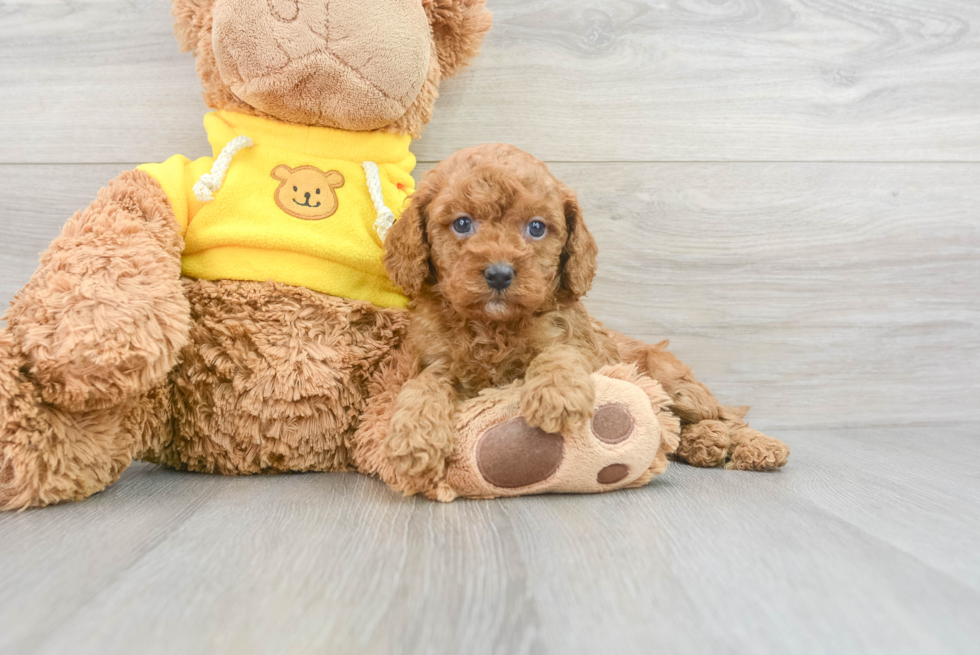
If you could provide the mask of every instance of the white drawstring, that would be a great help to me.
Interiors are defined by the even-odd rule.
[[[361,163],[367,179],[367,184],[377,215],[376,221],[374,223],[374,228],[383,242],[388,231],[395,221],[394,213],[386,206],[384,202],[379,169],[376,163],[371,161],[365,161]]]
[[[230,141],[223,149],[212,165],[210,173],[202,175],[197,183],[193,187],[193,191],[198,200],[202,202],[210,202],[213,198],[213,194],[219,190],[222,185],[233,157],[241,150],[255,146],[253,140],[247,136],[243,135]],[[374,224],[374,228],[383,242],[388,231],[395,221],[394,213],[386,205],[384,201],[379,168],[374,161],[363,161],[362,166],[365,173],[369,192],[377,215]]]
[[[230,141],[223,149],[212,165],[210,173],[202,175],[199,180],[193,187],[193,191],[198,200],[205,203],[213,200],[213,193],[220,189],[233,157],[242,149],[254,146],[253,140],[247,136],[241,135]]]

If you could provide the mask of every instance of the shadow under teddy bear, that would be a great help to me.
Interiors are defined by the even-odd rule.
[[[384,436],[365,427],[367,399],[392,391],[378,385],[392,369],[406,325],[406,299],[386,275],[381,259],[384,234],[413,190],[411,141],[430,119],[440,81],[453,75],[475,55],[492,21],[481,0],[396,0],[271,3],[261,0],[174,0],[175,29],[183,49],[194,51],[207,105],[215,109],[204,121],[214,156],[191,161],[181,156],[123,173],[101,190],[91,205],[73,216],[40,260],[39,268],[5,314],[8,328],[0,331],[0,509],[14,509],[82,499],[109,486],[135,458],[188,470],[229,474],[299,471],[380,470],[381,449],[355,435]],[[678,455],[693,464],[769,468],[783,464],[786,452],[771,449],[762,458],[732,458],[749,429],[696,382],[688,369],[662,350],[642,350],[630,359],[663,384],[684,423]],[[516,479],[502,459],[488,478],[459,465],[455,478],[460,494],[497,496],[497,482]]]

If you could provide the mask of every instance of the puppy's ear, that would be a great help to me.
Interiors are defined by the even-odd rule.
[[[384,242],[384,265],[391,279],[410,297],[418,296],[426,279],[430,274],[430,246],[427,239],[426,228],[428,204],[436,197],[438,185],[425,179],[410,199],[409,204],[397,222],[389,229]]]
[[[214,0],[172,0],[172,13],[174,17],[174,28],[181,50],[185,52],[195,51],[201,34],[204,28],[204,22],[210,15],[208,11]]]
[[[598,249],[594,239],[584,223],[582,211],[575,195],[571,190],[563,186],[565,215],[567,228],[567,238],[561,257],[560,289],[565,291],[570,300],[575,301],[585,295],[591,287],[597,268],[596,256]]]
[[[492,24],[492,15],[485,9],[485,0],[423,0],[423,6],[429,19],[443,80],[457,74],[459,69],[467,64],[478,54],[482,41]]]

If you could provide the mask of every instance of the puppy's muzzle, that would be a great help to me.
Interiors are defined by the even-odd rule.
[[[515,276],[515,271],[512,265],[508,263],[495,263],[487,267],[484,271],[484,276],[489,287],[497,291],[502,291],[510,286]]]

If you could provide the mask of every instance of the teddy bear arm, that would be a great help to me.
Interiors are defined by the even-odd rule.
[[[172,206],[158,182],[144,171],[126,171],[108,184],[87,208],[74,214],[41,258],[39,267],[6,313],[10,336],[26,358],[29,374],[44,401],[66,410],[77,411],[109,407],[144,393],[163,380],[176,363],[179,350],[186,344],[191,315],[180,281],[180,256],[183,244]]]
[[[115,481],[136,456],[160,452],[163,444],[170,440],[170,384],[164,382],[141,394],[112,407],[85,411],[67,411],[45,402],[41,395],[41,389],[30,376],[27,358],[14,341],[8,331],[0,329],[0,511],[21,509],[83,499],[102,490]]]

